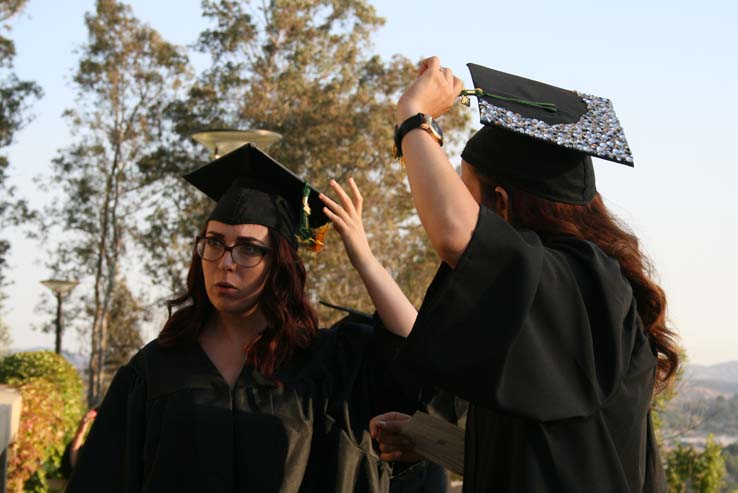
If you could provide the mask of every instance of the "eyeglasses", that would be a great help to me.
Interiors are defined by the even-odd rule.
[[[217,238],[211,237],[204,237],[198,236],[196,239],[196,252],[204,261],[218,261],[227,251],[230,252],[232,259],[237,265],[244,267],[255,267],[260,263],[265,255],[271,251],[269,248],[251,243],[238,243],[229,247]]]

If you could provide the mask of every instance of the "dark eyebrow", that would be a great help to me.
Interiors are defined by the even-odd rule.
[[[239,236],[238,238],[237,236],[237,241],[243,240],[248,241],[253,241],[257,243],[262,243],[261,241],[254,237],[245,237]]]
[[[236,243],[253,243],[259,246],[267,246],[263,241],[258,239],[254,237],[248,237],[240,236],[236,238]],[[214,237],[217,239],[224,239],[224,234],[212,231],[206,231],[206,237]]]

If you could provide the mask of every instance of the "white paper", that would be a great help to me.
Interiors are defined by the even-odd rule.
[[[431,461],[459,474],[463,474],[464,454],[464,430],[446,421],[418,410],[410,419],[401,425],[401,433],[411,438],[415,445],[414,451]]]

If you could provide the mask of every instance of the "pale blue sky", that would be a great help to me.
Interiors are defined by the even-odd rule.
[[[738,359],[738,312],[733,305],[738,288],[738,260],[735,253],[738,242],[738,159],[734,150],[738,136],[738,55],[738,2],[731,0],[637,2],[632,0],[604,3],[563,0],[555,2],[500,2],[472,0],[462,2],[381,0],[372,2],[388,22],[375,36],[375,50],[386,58],[397,52],[413,59],[434,54],[470,84],[465,62],[474,62],[563,87],[608,97],[613,101],[636,159],[635,170],[596,160],[598,187],[612,208],[634,228],[654,262],[670,301],[670,318],[680,332],[692,362],[705,364]],[[37,119],[20,133],[10,149],[12,184],[35,205],[45,203],[31,178],[47,173],[55,151],[69,143],[69,133],[60,114],[74,103],[69,79],[76,62],[75,48],[85,42],[84,12],[92,8],[94,0],[30,0],[25,15],[11,22],[18,52],[15,69],[21,77],[39,81],[46,94],[33,108]],[[40,248],[13,229],[1,233],[13,243],[9,276],[13,283],[3,316],[11,327],[15,347],[52,346],[52,337],[30,330],[39,320],[33,309],[45,289],[37,282],[50,274],[39,265]],[[174,43],[191,44],[203,27],[198,0],[142,0],[130,2],[136,14]],[[74,334],[64,339],[67,347],[76,345]]]

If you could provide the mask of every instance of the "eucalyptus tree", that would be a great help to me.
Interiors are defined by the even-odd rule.
[[[373,52],[372,36],[384,23],[369,2],[362,0],[278,0],[259,2],[227,0],[203,0],[202,7],[210,26],[200,34],[196,47],[211,58],[212,64],[198,76],[185,99],[170,107],[169,116],[180,137],[204,128],[268,129],[283,135],[267,152],[319,188],[326,189],[330,177],[342,183],[354,176],[365,198],[364,220],[374,251],[415,302],[419,301],[431,277],[436,259],[429,249],[414,212],[402,165],[391,158],[395,103],[400,93],[416,75],[416,65],[400,55],[386,61]],[[180,247],[165,250],[171,254],[149,258],[150,271],[172,273],[172,286],[181,286],[184,263],[190,259],[191,239],[204,224],[205,213],[213,205],[182,186],[170,186],[171,195],[153,210],[149,224],[153,229],[141,235],[159,250],[163,243]],[[306,257],[313,300],[322,299],[370,310],[369,300],[343,254],[338,234],[328,233],[322,252]],[[206,156],[189,152],[189,159],[175,153],[168,169],[183,172],[203,163]],[[455,113],[451,127],[463,128],[466,119]],[[323,312],[325,322],[335,315]],[[163,166],[161,154],[157,165]]]
[[[187,79],[189,72],[188,60],[184,49],[166,41],[158,32],[135,17],[129,6],[115,0],[97,0],[93,10],[84,16],[88,37],[80,52],[80,57],[73,79],[76,95],[74,105],[65,112],[74,138],[70,145],[59,152],[53,163],[53,172],[49,185],[60,196],[43,214],[49,229],[60,227],[64,233],[53,262],[57,273],[72,272],[83,279],[87,294],[84,299],[90,344],[88,399],[93,404],[103,392],[104,356],[107,352],[110,317],[118,282],[125,277],[122,267],[126,256],[136,251],[134,233],[141,218],[141,205],[149,196],[154,185],[151,175],[141,171],[139,162],[159,147],[164,129],[163,113]]]
[[[41,88],[34,82],[21,80],[13,70],[13,62],[16,54],[15,43],[6,35],[10,28],[8,22],[13,17],[22,11],[26,4],[26,0],[0,0],[0,150],[12,143],[15,135],[29,120],[29,104],[42,94]],[[30,218],[30,212],[26,201],[16,197],[15,190],[9,183],[9,173],[10,163],[7,156],[0,154],[0,231],[5,231],[7,227],[17,225],[24,222]],[[2,291],[6,284],[5,275],[6,259],[11,247],[9,239],[0,237],[0,311],[2,309],[5,296]],[[0,312],[0,351],[4,351],[10,344],[9,332]]]

